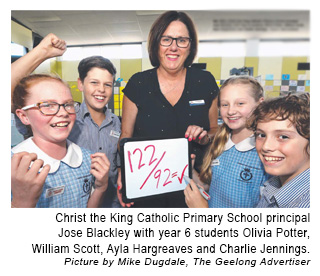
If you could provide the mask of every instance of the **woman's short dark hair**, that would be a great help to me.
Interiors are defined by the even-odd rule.
[[[160,42],[161,37],[169,25],[174,21],[179,21],[185,24],[188,30],[191,40],[190,51],[189,55],[185,61],[184,66],[187,67],[191,65],[197,53],[198,43],[198,39],[196,30],[193,22],[187,14],[183,12],[169,11],[162,14],[153,24],[149,33],[148,43],[148,47],[149,57],[151,64],[155,67],[159,67],[160,63],[158,55],[159,48]]]
[[[80,80],[83,82],[88,72],[93,68],[95,68],[106,69],[114,78],[116,74],[116,69],[110,60],[101,56],[91,56],[81,60],[78,66],[78,71]]]

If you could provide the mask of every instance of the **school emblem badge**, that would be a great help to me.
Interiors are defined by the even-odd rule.
[[[253,176],[250,170],[251,169],[245,168],[242,172],[241,170],[240,176],[243,181],[249,181],[251,180]]]
[[[83,184],[83,190],[85,194],[86,194],[90,193],[92,185],[92,183],[90,179],[89,178],[85,178]]]

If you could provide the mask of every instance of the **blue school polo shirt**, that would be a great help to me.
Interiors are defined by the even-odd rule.
[[[117,167],[120,167],[120,156],[117,150],[117,146],[121,131],[121,124],[119,119],[115,114],[111,113],[109,109],[105,108],[104,111],[106,116],[100,127],[95,123],[92,118],[85,102],[83,102],[77,115],[76,121],[68,138],[71,141],[83,148],[95,153],[97,152],[101,152],[105,153],[110,162],[110,166],[108,180],[108,188],[103,197],[101,207],[111,207],[116,208],[121,207],[117,195],[117,184],[118,172]]]
[[[256,206],[259,200],[260,188],[269,177],[269,175],[265,173],[264,168],[259,158],[255,148],[255,139],[253,135],[237,144],[233,143],[230,136],[226,144],[224,152],[216,159],[212,163],[212,177],[209,192],[211,198],[208,203],[210,208],[251,208]]]

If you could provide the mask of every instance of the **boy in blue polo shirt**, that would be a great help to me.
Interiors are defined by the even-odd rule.
[[[289,94],[288,96],[277,98],[261,103],[253,113],[249,121],[249,127],[255,131],[256,143],[256,149],[267,173],[274,176],[264,183],[264,188],[262,191],[260,200],[257,206],[259,208],[310,208],[310,97],[308,93],[299,95]]]
[[[83,92],[84,100],[77,115],[77,119],[68,139],[80,146],[95,152],[101,152],[105,153],[110,161],[109,180],[109,185],[104,197],[101,207],[121,207],[117,195],[117,185],[118,171],[117,167],[120,167],[120,157],[117,150],[117,146],[121,130],[121,126],[119,118],[108,109],[107,105],[113,93],[113,84],[116,72],[114,65],[107,59],[101,56],[91,56],[80,61],[78,68],[79,75],[78,82],[78,89]]]

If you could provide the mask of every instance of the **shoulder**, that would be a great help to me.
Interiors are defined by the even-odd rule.
[[[279,176],[271,176],[263,183],[264,189],[262,190],[262,194],[266,194],[265,195],[269,194],[274,195],[281,187],[281,182]]]
[[[153,69],[149,69],[141,72],[136,72],[138,73],[133,74],[129,80],[129,82],[136,81],[143,80],[150,78],[150,76],[154,75],[156,72],[156,68],[151,68]]]
[[[32,137],[27,138],[29,139],[24,140],[17,145],[11,149],[11,151],[13,154],[25,151],[26,152],[34,152],[35,150],[40,151],[41,151],[32,141]]]
[[[208,79],[214,80],[214,76],[211,73],[211,72],[204,70],[198,68],[188,67],[188,72],[191,78],[195,77],[200,78],[206,79],[210,80]]]
[[[133,74],[122,91],[129,99],[135,103],[139,101],[141,97],[141,93],[143,93],[148,87],[152,87],[154,85],[156,74],[156,70],[155,68]]]
[[[89,111],[86,103],[85,100],[81,103],[79,111],[76,114],[76,124],[83,124],[84,122],[84,120],[85,116],[90,115],[90,112]]]
[[[211,72],[197,68],[188,67],[187,76],[186,80],[188,84],[191,89],[197,89],[195,93],[201,93],[207,95],[210,99],[214,99],[218,94],[219,90],[219,88],[214,77],[211,73]]]
[[[83,165],[90,164],[91,164],[91,159],[90,155],[94,153],[93,152],[85,148],[81,147],[78,148],[81,150],[83,163],[82,163]]]
[[[85,148],[81,147],[75,143],[68,139],[68,144],[69,146],[67,147],[72,147],[72,151],[73,150],[80,153],[81,152],[83,156],[89,156],[90,158],[90,154],[93,154],[93,152]]]
[[[113,113],[108,109],[107,108],[105,115],[106,113],[106,118],[110,118],[112,121],[113,125],[117,126],[122,124],[121,123],[119,117]]]
[[[82,147],[77,146],[81,149],[81,150],[83,154],[84,155],[89,156],[94,153],[92,151]]]

